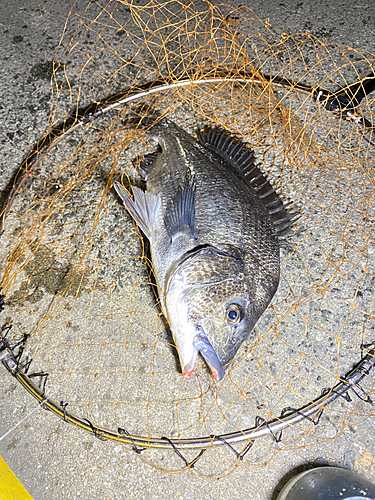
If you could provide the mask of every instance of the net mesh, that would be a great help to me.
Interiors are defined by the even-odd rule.
[[[375,260],[374,225],[373,131],[368,125],[374,112],[374,98],[366,95],[349,121],[319,105],[319,88],[333,93],[365,79],[374,66],[374,55],[321,41],[309,34],[288,35],[278,32],[245,7],[235,9],[206,2],[151,1],[145,5],[113,0],[73,6],[54,59],[49,131],[60,127],[59,140],[35,150],[36,161],[15,180],[23,179],[6,214],[1,242],[1,288],[6,304],[1,316],[4,331],[11,324],[9,335],[15,342],[28,334],[21,360],[32,360],[31,372],[48,374],[45,393],[56,401],[67,402],[71,411],[94,424],[113,430],[121,428],[133,435],[181,440],[236,432],[280,417],[285,407],[302,408],[320,395],[323,388],[333,388],[362,356],[362,345],[374,341]],[[281,283],[273,301],[256,326],[254,335],[242,346],[222,383],[214,383],[203,360],[198,360],[196,378],[187,382],[181,375],[171,334],[158,306],[148,245],[112,189],[113,181],[139,184],[139,157],[156,149],[145,131],[128,128],[125,121],[134,104],[116,104],[124,88],[142,91],[146,82],[174,86],[143,97],[191,134],[209,124],[221,127],[248,143],[275,188],[294,204],[301,216],[295,225],[295,232],[281,254]],[[193,470],[207,479],[225,476],[237,467],[250,468],[266,465],[276,453],[335,439],[344,429],[372,416],[375,411],[367,396],[374,391],[373,376],[369,373],[350,400],[339,398],[326,408],[318,425],[306,418],[288,427],[280,442],[273,434],[256,441],[241,461],[230,446],[208,445]],[[164,471],[181,470],[181,457],[168,450],[146,449],[139,456]],[[82,120],[82,111],[89,106],[97,113]],[[184,450],[183,455],[189,463],[198,450]],[[240,454],[249,444],[247,440],[232,447]]]

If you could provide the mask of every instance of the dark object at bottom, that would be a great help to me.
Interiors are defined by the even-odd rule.
[[[366,479],[349,470],[335,467],[320,467],[302,472],[293,478],[286,484],[277,498],[277,500],[375,500],[375,485],[370,482]]]

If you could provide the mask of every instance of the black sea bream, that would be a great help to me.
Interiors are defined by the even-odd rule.
[[[162,309],[169,322],[179,355],[183,374],[186,379],[194,377],[198,352],[202,355],[216,380],[221,380],[229,364],[244,341],[251,333],[255,324],[267,307],[277,289],[279,282],[279,239],[287,236],[292,217],[260,170],[255,166],[253,152],[223,132],[213,129],[199,133],[199,143],[177,125],[167,119],[162,119],[148,133],[159,142],[162,151],[144,171],[146,192],[132,185],[133,198],[118,182],[114,185],[125,206],[150,242],[153,267],[158,285]]]

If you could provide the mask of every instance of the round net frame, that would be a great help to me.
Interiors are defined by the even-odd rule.
[[[237,469],[265,466],[280,450],[291,450],[335,439],[346,428],[373,416],[374,313],[375,247],[373,232],[375,212],[373,164],[374,55],[321,41],[310,34],[285,35],[259,19],[251,10],[206,2],[152,1],[141,7],[125,0],[74,4],[54,58],[50,120],[44,136],[37,142],[11,183],[2,214],[1,256],[2,330],[0,341],[0,358],[11,373],[49,410],[103,439],[117,440],[153,466],[174,473],[187,468],[206,478],[222,477]],[[131,128],[126,120],[138,103],[151,104],[194,136],[198,129],[214,125],[243,140],[254,150],[259,166],[282,197],[293,202],[293,210],[300,214],[288,243],[281,249],[281,279],[277,294],[219,383],[214,382],[202,358],[198,362],[196,378],[188,382],[182,377],[172,336],[160,309],[148,244],[112,189],[114,181],[141,186],[139,161],[156,147],[143,128]]]

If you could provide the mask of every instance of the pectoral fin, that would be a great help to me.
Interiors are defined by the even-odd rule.
[[[131,215],[148,239],[151,237],[157,213],[160,207],[160,198],[147,191],[144,191],[132,185],[133,199],[130,195],[123,187],[121,184],[115,182],[114,187],[117,193],[123,202],[125,207]]]
[[[188,172],[185,179],[184,187],[179,187],[175,196],[168,206],[166,210],[164,221],[167,232],[172,241],[173,236],[184,230],[184,227],[188,227],[191,233],[192,238],[195,239],[195,211],[196,189],[195,178]]]

